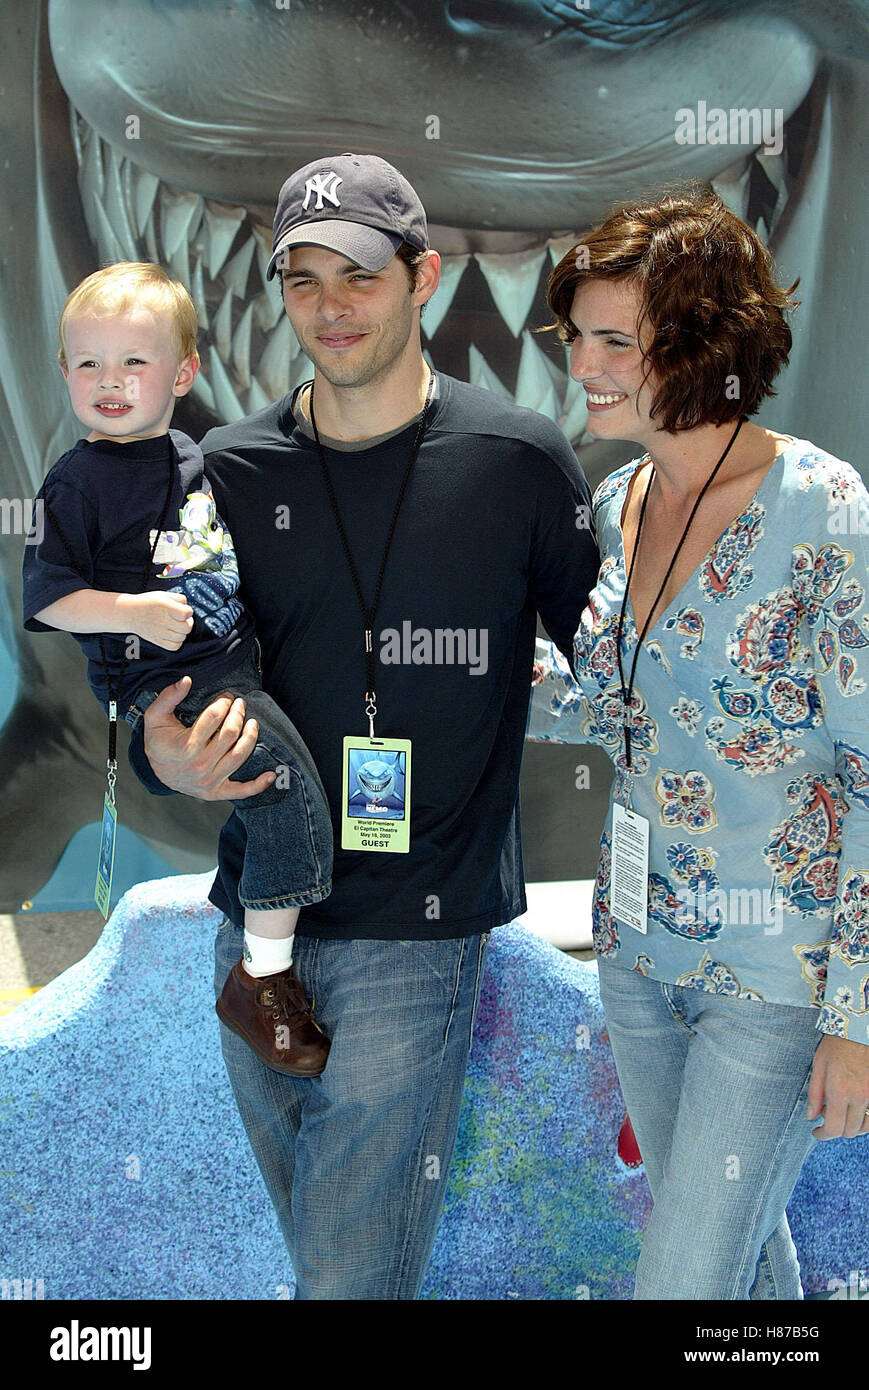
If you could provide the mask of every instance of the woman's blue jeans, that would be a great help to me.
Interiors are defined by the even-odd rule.
[[[236,1034],[221,1025],[222,1048],[236,1103],[282,1229],[297,1280],[296,1300],[417,1299],[428,1263],[447,1184],[489,933],[435,941],[295,938],[293,968],[331,1045],[327,1066],[319,1078],[295,1078],[269,1069]],[[227,919],[218,928],[215,951],[215,990],[217,995],[241,953],[242,931]]]
[[[805,1159],[817,1141],[805,1112],[814,1054],[822,1035],[816,1030],[817,1010],[738,998],[662,983],[600,958],[599,965],[601,995],[621,1087],[645,1167],[654,1203],[636,1271],[635,1299],[733,1300],[737,1299],[802,1299],[798,1261],[784,1212]]]

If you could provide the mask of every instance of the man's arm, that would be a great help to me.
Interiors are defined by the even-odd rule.
[[[600,561],[593,521],[591,494],[584,474],[566,440],[560,437],[558,443],[563,445],[564,466],[554,463],[542,480],[537,502],[530,573],[530,589],[544,628],[563,655],[574,675],[573,638],[579,626],[580,617],[597,579]]]
[[[532,690],[525,735],[527,741],[583,744],[590,741],[584,727],[588,722],[588,710],[581,689],[577,684],[571,667],[553,642],[546,642],[538,638],[535,661],[531,680]]]
[[[566,439],[554,430],[550,468],[543,475],[537,501],[530,569],[530,587],[538,614],[553,642],[538,641],[532,695],[525,735],[527,740],[581,743],[588,741],[581,727],[587,714],[575,677],[573,640],[590,592],[596,583],[600,561],[593,521],[592,498],[585,475]]]

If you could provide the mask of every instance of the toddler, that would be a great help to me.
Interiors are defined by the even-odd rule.
[[[133,727],[162,689],[189,674],[193,685],[175,713],[188,728],[207,705],[221,695],[242,696],[259,729],[257,748],[232,779],[250,781],[271,768],[279,776],[263,793],[232,802],[247,831],[239,895],[244,911],[244,957],[232,970],[216,1006],[219,1017],[271,1067],[294,1076],[317,1076],[325,1066],[329,1048],[292,969],[292,942],[300,907],[323,900],[331,890],[333,842],[329,807],[311,755],[290,720],[263,690],[252,620],[238,598],[239,576],[231,537],[217,514],[198,446],[183,433],[168,429],[176,399],[190,391],[198,368],[196,311],[186,289],[154,264],[122,262],[89,275],[68,297],[61,316],[59,360],[75,415],[89,432],[51,468],[41,489],[44,525],[40,543],[26,547],[24,567],[24,627],[35,632],[59,629],[73,633],[88,657],[88,682],[107,711],[112,700]]]

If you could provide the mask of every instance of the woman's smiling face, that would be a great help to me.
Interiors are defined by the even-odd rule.
[[[588,408],[587,431],[598,438],[625,439],[647,444],[658,428],[649,416],[649,407],[657,388],[653,372],[645,382],[647,368],[642,349],[648,345],[652,330],[647,320],[640,338],[638,322],[643,306],[642,295],[637,286],[629,280],[590,279],[581,283],[575,292],[570,315],[576,335],[570,346],[570,375],[585,387]]]

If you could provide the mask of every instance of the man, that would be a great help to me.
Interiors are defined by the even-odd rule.
[[[433,371],[421,356],[420,310],[437,288],[440,259],[429,247],[424,209],[408,181],[377,157],[348,154],[314,161],[289,177],[279,195],[269,273],[280,272],[284,306],[301,346],[314,364],[314,382],[240,423],[212,430],[202,442],[220,514],[233,532],[245,596],[255,620],[263,656],[263,685],[291,717],[313,754],[332,810],[335,858],[331,896],[299,916],[292,966],[332,1047],[325,1071],[318,1079],[282,1075],[223,1027],[223,1050],[236,1101],[287,1241],[301,1299],[411,1299],[419,1295],[445,1193],[489,931],[525,911],[517,792],[535,645],[535,613],[567,656],[599,564],[589,517],[590,492],[570,446],[551,421]],[[241,701],[217,700],[189,731],[171,711],[189,688],[182,681],[149,706],[144,747],[132,743],[131,758],[156,791],[171,787],[208,800],[265,793],[274,776],[264,773],[244,783],[230,778],[257,746]],[[243,917],[237,896],[243,829],[234,815],[220,836],[219,869],[210,897],[228,915],[217,931],[217,993],[240,954]]]

